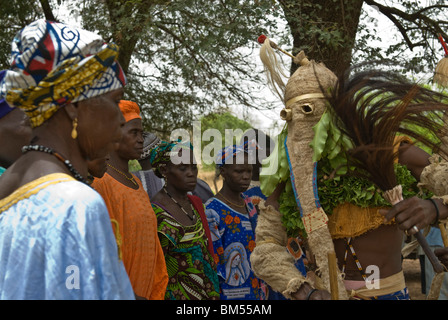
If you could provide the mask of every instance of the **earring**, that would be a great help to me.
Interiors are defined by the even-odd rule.
[[[78,121],[76,117],[73,121],[73,128],[71,133],[71,137],[74,139],[76,139],[78,135],[77,131]]]

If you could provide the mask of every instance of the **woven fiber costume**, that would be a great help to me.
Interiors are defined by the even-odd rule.
[[[359,141],[348,135],[338,112],[344,112],[341,106],[359,103],[353,91],[338,97],[341,81],[321,63],[308,60],[302,51],[293,60],[299,67],[284,86],[279,71],[273,48],[278,47],[266,38],[263,44],[260,55],[267,70],[269,80],[285,104],[280,116],[288,122],[279,137],[276,148],[271,157],[278,157],[279,170],[275,172],[263,171],[260,176],[262,192],[269,196],[280,182],[286,182],[286,187],[279,199],[279,212],[271,206],[259,205],[260,211],[256,233],[256,247],[251,257],[251,262],[256,275],[263,279],[275,290],[290,298],[305,282],[316,288],[329,291],[333,288],[332,296],[341,299],[348,299],[351,295],[362,298],[409,299],[402,271],[380,280],[379,289],[366,286],[347,291],[340,269],[330,273],[328,257],[334,254],[333,239],[347,238],[347,248],[353,249],[349,240],[381,227],[384,219],[377,210],[391,205],[384,197],[377,184],[367,174],[363,176],[349,170],[349,151],[359,148]],[[404,198],[415,196],[419,191],[416,180],[406,168],[397,163],[398,149],[401,141],[412,142],[421,138],[410,130],[406,131],[414,140],[397,135],[403,132],[393,127],[383,138],[380,133],[371,143],[378,151],[382,148],[387,151],[388,168],[392,168],[392,174],[402,189]],[[310,277],[298,271],[294,266],[294,258],[286,249],[290,239],[298,236],[305,241],[305,247],[311,252],[316,264],[314,271],[319,277]],[[368,91],[377,84],[382,86],[379,91],[392,94],[391,102],[399,102],[400,91],[389,90],[387,84],[392,82],[365,77],[357,89],[369,88],[364,93],[367,107],[371,104],[373,111],[384,117],[383,101],[375,103],[376,91]],[[359,270],[363,272],[361,265],[352,251]],[[439,104],[430,110],[447,108]],[[419,113],[411,109],[412,116]]]
[[[313,150],[308,147],[314,136],[313,126],[318,123],[326,108],[325,93],[336,85],[337,77],[323,65],[307,59],[302,51],[295,60],[300,66],[288,81],[286,87],[281,83],[280,88],[284,93],[284,100],[287,106],[282,112],[282,118],[288,121],[288,138],[285,145],[289,159],[294,159],[290,164],[292,185],[300,208],[300,215],[307,231],[309,246],[314,254],[316,262],[320,269],[320,275],[325,288],[329,291],[329,273],[327,265],[327,256],[334,251],[333,243],[327,226],[328,218],[316,200],[318,195],[312,192],[315,188],[315,166],[311,159]],[[310,279],[305,278],[303,274],[294,266],[294,259],[285,249],[287,237],[286,231],[282,223],[282,217],[271,207],[266,208],[263,204],[259,204],[260,214],[256,231],[257,245],[251,257],[251,263],[256,274],[265,281],[276,291],[282,292],[287,298],[291,298],[291,294],[297,291],[304,282],[308,282],[315,286]],[[266,57],[275,59],[269,39],[266,39],[262,47],[262,60]],[[338,279],[339,296],[346,299],[347,295],[344,289],[340,273]],[[272,71],[273,79],[278,85],[277,77]],[[268,194],[272,193],[264,190],[262,185],[263,193]],[[263,185],[263,175],[260,179]],[[277,145],[284,142],[280,140]],[[269,62],[264,65],[269,66]]]

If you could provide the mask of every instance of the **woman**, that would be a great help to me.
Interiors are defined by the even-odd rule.
[[[261,288],[261,284],[259,280],[254,274],[250,265],[250,255],[255,246],[255,236],[256,210],[250,198],[243,194],[250,185],[252,175],[252,167],[247,150],[242,146],[233,145],[223,149],[217,159],[217,174],[221,175],[223,179],[222,189],[206,203],[206,214],[210,227],[214,249],[218,262],[218,272],[221,291],[221,300],[236,299],[244,300],[265,299],[265,295]]]
[[[202,202],[200,198],[189,194],[195,189],[198,171],[197,166],[194,162],[191,144],[173,143],[163,141],[151,151],[151,163],[157,176],[164,179],[165,185],[154,197],[151,202],[157,217],[159,237],[165,256],[169,277],[165,300],[219,300],[219,286],[215,263],[213,259],[213,248]],[[182,160],[172,162],[172,155]]]
[[[119,248],[123,262],[128,274],[137,299],[158,300],[163,300],[168,280],[168,276],[162,249],[157,235],[157,221],[151,206],[150,200],[139,179],[129,172],[129,161],[140,157],[143,149],[142,122],[139,105],[133,101],[121,100],[119,104],[120,109],[126,122],[122,129],[122,138],[116,148],[110,154],[110,158],[107,163],[107,171],[102,178],[95,178],[92,187],[101,194],[106,203],[117,239],[121,244]]]
[[[150,160],[150,154],[152,149],[156,147],[161,140],[158,136],[153,133],[149,132],[143,132],[143,137],[144,141],[143,146],[143,151],[138,161],[142,169],[133,173],[141,180],[144,189],[148,194],[149,198],[152,199],[155,194],[162,189],[163,183],[163,179],[158,178],[155,174],[152,168]]]
[[[124,75],[117,61],[118,47],[113,44],[107,44],[96,34],[59,23],[38,20],[21,30],[13,41],[11,66],[0,83],[0,95],[10,104],[20,108],[28,115],[32,129],[31,143],[22,149],[23,155],[10,166],[0,178],[0,258],[0,299],[134,299],[132,288],[123,265],[118,256],[117,247],[106,206],[101,196],[88,185],[88,160],[106,157],[121,136],[121,116],[118,104],[123,95]]]

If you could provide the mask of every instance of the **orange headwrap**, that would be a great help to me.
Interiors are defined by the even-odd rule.
[[[119,104],[119,106],[124,117],[127,123],[129,121],[137,118],[141,119],[139,106],[134,102],[126,100],[121,100]]]

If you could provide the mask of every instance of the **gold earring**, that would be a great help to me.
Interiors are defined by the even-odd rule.
[[[71,133],[71,137],[74,139],[76,139],[78,135],[77,131],[78,121],[76,117],[73,121],[73,128]]]

